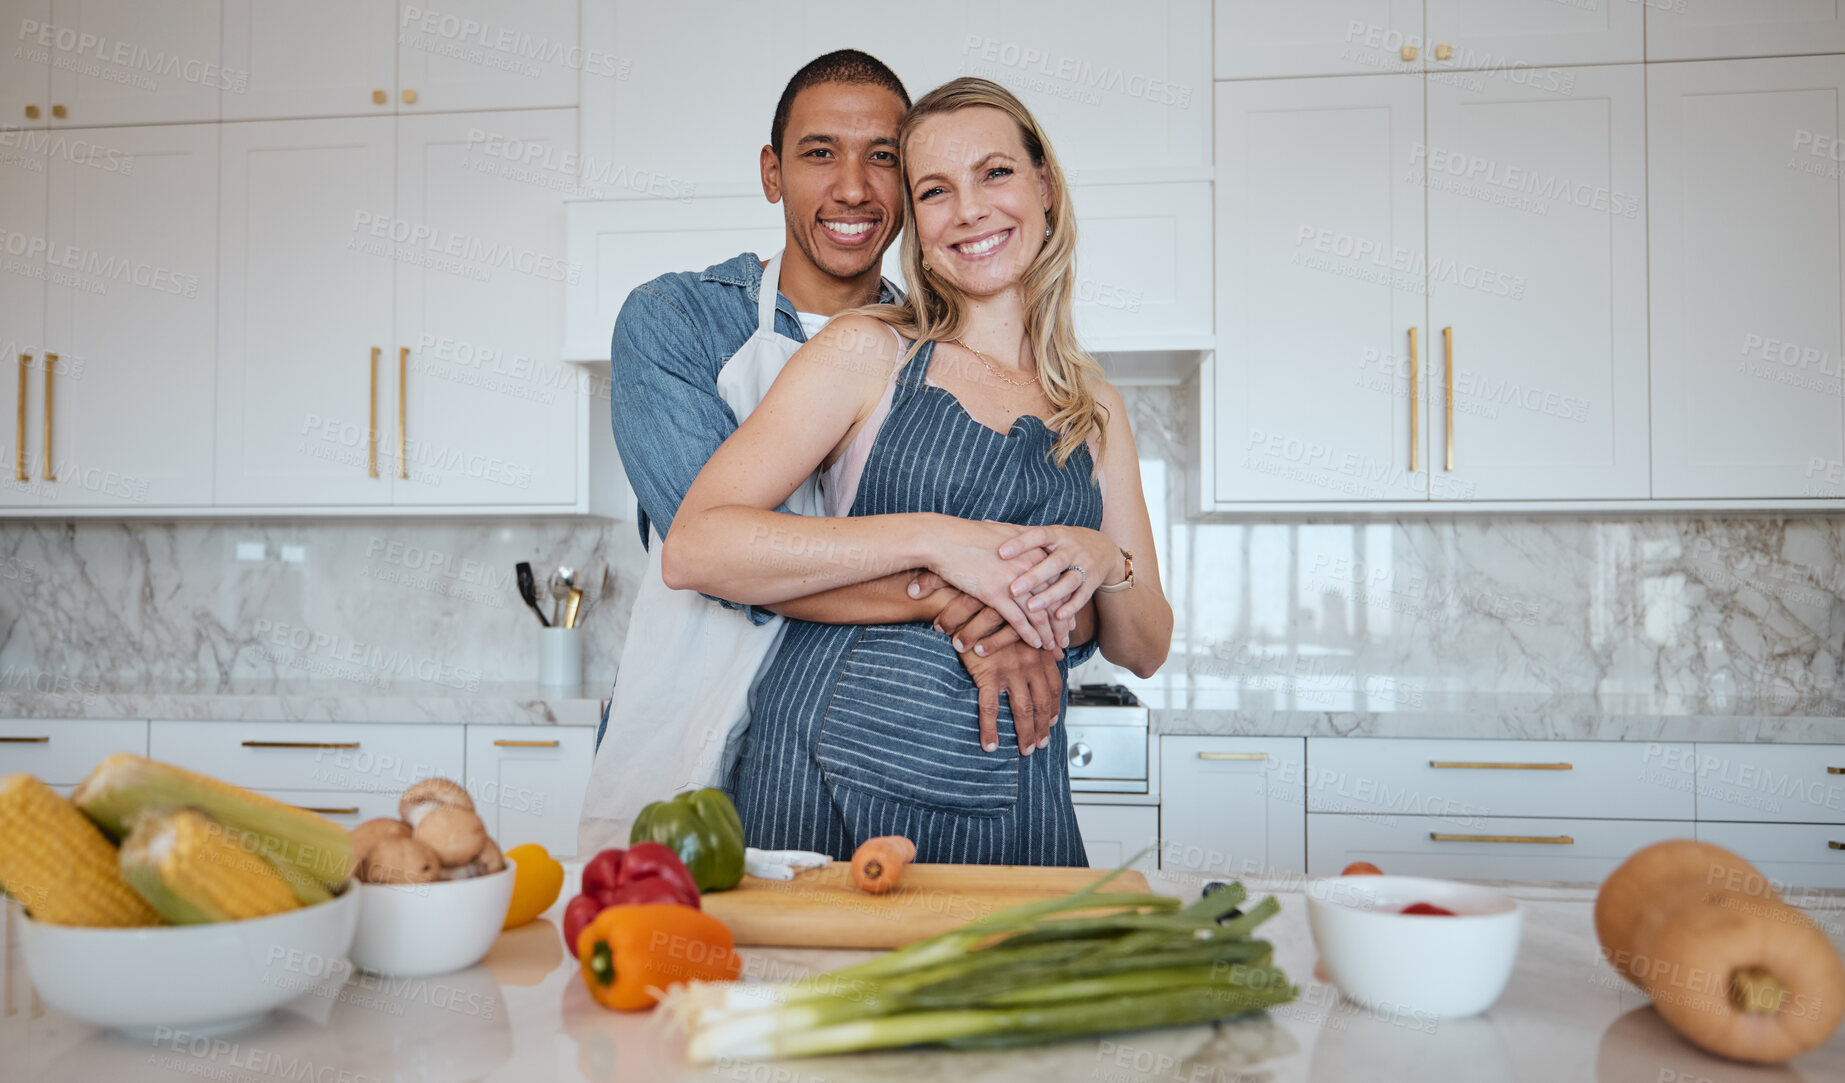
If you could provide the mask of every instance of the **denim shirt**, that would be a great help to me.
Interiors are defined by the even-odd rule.
[[[716,387],[723,364],[755,333],[763,266],[756,253],[747,252],[701,271],[665,274],[634,289],[624,302],[614,327],[611,346],[611,416],[618,451],[640,508],[639,529],[643,546],[647,545],[650,523],[664,536],[693,481],[722,442],[739,426],[736,417]],[[777,332],[802,343],[807,340],[792,302],[778,292],[775,321]],[[716,599],[727,607],[746,609],[753,623],[764,624],[774,615],[769,610]],[[899,302],[903,295],[888,281],[882,281],[880,302]]]

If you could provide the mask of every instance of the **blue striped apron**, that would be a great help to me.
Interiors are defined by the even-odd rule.
[[[867,838],[898,833],[916,842],[920,862],[1083,866],[1087,864],[1071,799],[1063,724],[1052,727],[1048,746],[1021,757],[1009,703],[1002,696],[996,752],[979,747],[977,690],[946,637],[922,622],[892,625],[827,625],[788,620],[781,647],[752,690],[749,727],[729,787],[752,847],[817,850],[844,861]],[[898,374],[889,413],[874,440],[850,515],[926,512],[1030,525],[1063,524],[1099,528],[1103,504],[1087,448],[1078,449],[1060,470],[1048,457],[1057,437],[1037,416],[1022,415],[1004,435],[974,420],[950,391],[924,383],[933,348],[930,342]],[[1092,646],[1066,652],[1064,674],[1094,651]]]

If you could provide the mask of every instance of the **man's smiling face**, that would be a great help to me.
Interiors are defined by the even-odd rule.
[[[876,268],[903,225],[904,207],[897,135],[905,110],[902,101],[886,87],[867,84],[823,83],[800,90],[791,106],[779,161],[764,151],[764,188],[769,200],[783,202],[788,234],[813,265],[828,275],[844,279],[859,277]]]

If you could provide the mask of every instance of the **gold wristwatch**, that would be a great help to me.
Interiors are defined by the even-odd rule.
[[[1102,584],[1097,586],[1096,591],[1111,593],[1122,591],[1133,587],[1134,580],[1133,554],[1124,548],[1120,549],[1125,565],[1125,577],[1122,582],[1114,584]]]

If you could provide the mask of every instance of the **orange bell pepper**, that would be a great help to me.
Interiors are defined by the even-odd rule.
[[[605,1007],[624,1012],[652,1009],[663,991],[685,982],[736,980],[742,968],[731,931],[720,920],[700,910],[676,904],[639,904],[607,907],[579,933],[577,951],[583,978],[592,998]]]

